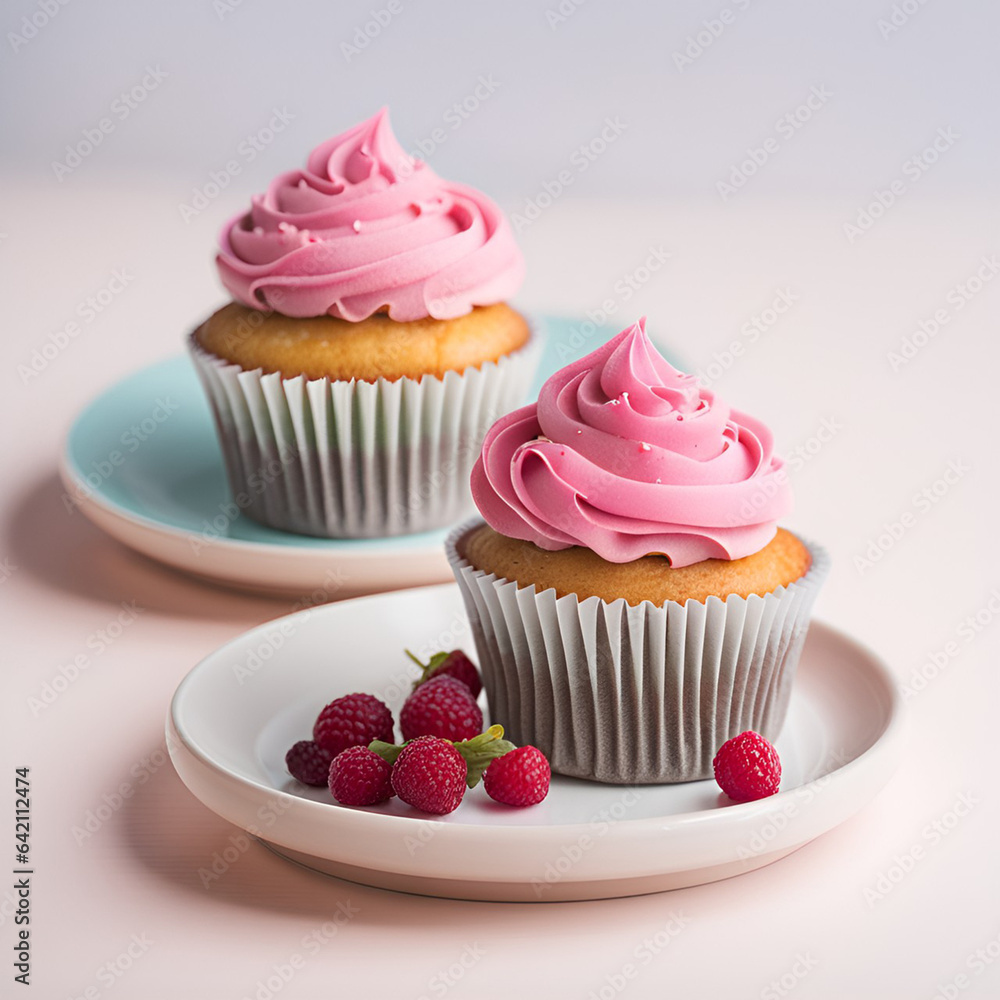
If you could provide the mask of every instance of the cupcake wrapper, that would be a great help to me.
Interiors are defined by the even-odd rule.
[[[711,777],[713,755],[726,740],[750,728],[773,740],[784,722],[795,672],[815,597],[829,570],[829,558],[821,547],[808,545],[814,562],[805,577],[764,596],[710,598],[704,602],[629,605],[624,599],[608,602],[593,596],[582,601],[572,594],[557,599],[555,590],[539,591],[476,569],[458,554],[457,541],[481,522],[477,519],[457,527],[447,538],[446,549],[462,593],[479,654],[492,720],[504,724],[507,736],[517,745],[532,744],[544,751],[556,773],[620,784],[677,782]]]
[[[202,349],[192,333],[187,343],[213,411],[234,499],[247,516],[276,529],[322,537],[379,537],[427,531],[451,524],[472,510],[468,481],[483,438],[493,421],[522,402],[538,361],[540,339],[534,331],[528,345],[496,361],[435,377],[376,381],[285,378],[279,373],[249,372]]]

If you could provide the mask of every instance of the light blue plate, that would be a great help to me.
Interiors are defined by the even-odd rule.
[[[203,389],[187,356],[179,356],[145,368],[108,389],[81,413],[68,434],[61,470],[67,490],[91,520],[125,544],[174,567],[227,584],[260,591],[306,593],[337,578],[336,596],[442,581],[451,577],[442,549],[447,530],[381,539],[323,539],[281,532],[234,513],[212,417]],[[618,330],[564,317],[541,317],[538,327],[545,343],[531,399],[549,374],[600,345]]]

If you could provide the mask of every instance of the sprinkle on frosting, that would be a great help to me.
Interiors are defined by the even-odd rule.
[[[429,317],[451,318],[468,313],[475,306],[502,302],[514,294],[523,279],[523,259],[508,222],[496,204],[476,189],[440,179],[427,164],[404,153],[391,131],[386,108],[375,116],[312,150],[305,168],[278,175],[265,193],[253,197],[250,210],[227,222],[222,230],[217,264],[222,282],[236,300],[254,308],[277,311],[295,317],[329,315],[357,322],[385,309],[393,320],[408,321]]]
[[[728,407],[692,375],[678,372],[658,353],[645,332],[645,318],[598,349],[551,376],[542,387],[538,401],[502,417],[488,432],[472,476],[472,494],[485,520],[501,534],[530,541],[547,551],[585,545],[609,562],[627,562],[651,554],[662,554],[677,568],[710,558],[737,559],[761,550],[775,535],[777,520],[791,510],[791,495],[783,462],[774,455],[772,434],[760,421]]]

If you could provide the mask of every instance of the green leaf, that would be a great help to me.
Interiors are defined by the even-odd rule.
[[[374,740],[368,745],[368,749],[377,754],[385,760],[391,765],[394,763],[406,744],[398,745],[379,740]]]
[[[414,690],[431,677],[437,669],[449,656],[448,652],[442,651],[434,654],[426,664],[421,661],[409,650],[405,648],[404,653],[421,669],[421,676],[413,682],[413,688]]]
[[[485,732],[467,740],[453,743],[467,764],[467,787],[472,788],[478,784],[490,763],[498,757],[516,748],[515,744],[503,738],[503,726],[493,725]],[[373,740],[367,748],[377,754],[392,766],[409,741],[398,745],[379,740]]]
[[[483,774],[491,762],[498,757],[516,748],[513,743],[503,738],[503,726],[493,725],[486,732],[468,740],[456,742],[454,746],[467,762],[467,786],[472,789],[481,779]]]

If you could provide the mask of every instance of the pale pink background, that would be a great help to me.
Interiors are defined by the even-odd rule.
[[[48,242],[29,208],[51,193],[22,179],[23,200],[6,213],[13,287],[31,290],[31,306],[12,316],[11,353],[20,360],[110,267],[127,261],[141,278],[86,335],[27,386],[6,368],[5,552],[17,567],[2,586],[8,635],[5,761],[32,766],[35,878],[33,939],[39,995],[63,1000],[96,986],[104,997],[246,997],[346,900],[361,912],[282,992],[291,997],[325,996],[334,984],[357,997],[427,995],[431,978],[477,941],[487,953],[449,994],[469,997],[532,982],[531,995],[589,996],[676,910],[692,918],[682,935],[628,987],[630,996],[757,996],[807,952],[819,962],[796,986],[796,996],[929,996],[997,935],[995,731],[997,628],[992,625],[911,703],[911,756],[892,785],[854,820],[775,866],[735,880],[662,896],[550,906],[472,904],[400,896],[332,881],[291,867],[255,845],[206,890],[197,876],[238,832],[192,799],[167,763],[140,785],[141,760],[163,747],[163,719],[172,689],[197,660],[237,632],[287,610],[292,602],[240,596],[174,574],[129,553],[61,505],[54,464],[71,417],[97,391],[138,366],[177,351],[180,333],[215,301],[197,238],[166,226],[157,241],[144,238],[170,194],[156,179],[132,190],[62,192],[55,209],[66,228],[102,225],[107,240],[98,253],[62,246],[57,280],[37,267]],[[977,203],[918,203],[916,198],[855,248],[839,232],[844,205],[749,206],[730,212],[707,206],[564,203],[551,211],[523,240],[530,259],[566,263],[535,268],[524,301],[563,310],[596,301],[656,243],[673,253],[671,263],[622,310],[623,319],[648,309],[656,333],[700,366],[783,286],[801,298],[717,387],[768,420],[790,453],[829,416],[845,426],[796,476],[798,510],[790,523],[827,544],[836,562],[818,614],[875,647],[904,681],[986,601],[997,579],[987,557],[997,484],[990,402],[994,394],[996,291],[987,289],[900,374],[892,375],[884,355],[994,245],[995,223]],[[859,576],[853,557],[957,456],[973,469],[872,569]],[[147,609],[51,706],[34,718],[27,702],[113,618],[124,600]],[[963,791],[981,801],[884,900],[870,908],[863,893],[947,811]],[[78,846],[71,831],[124,781],[136,791],[97,833]],[[112,990],[97,978],[98,968],[126,950],[134,933],[154,943]],[[975,978],[963,995],[989,997],[1000,987],[1000,962]],[[578,242],[594,226],[607,235],[582,254]],[[177,291],[161,295],[166,274]]]

